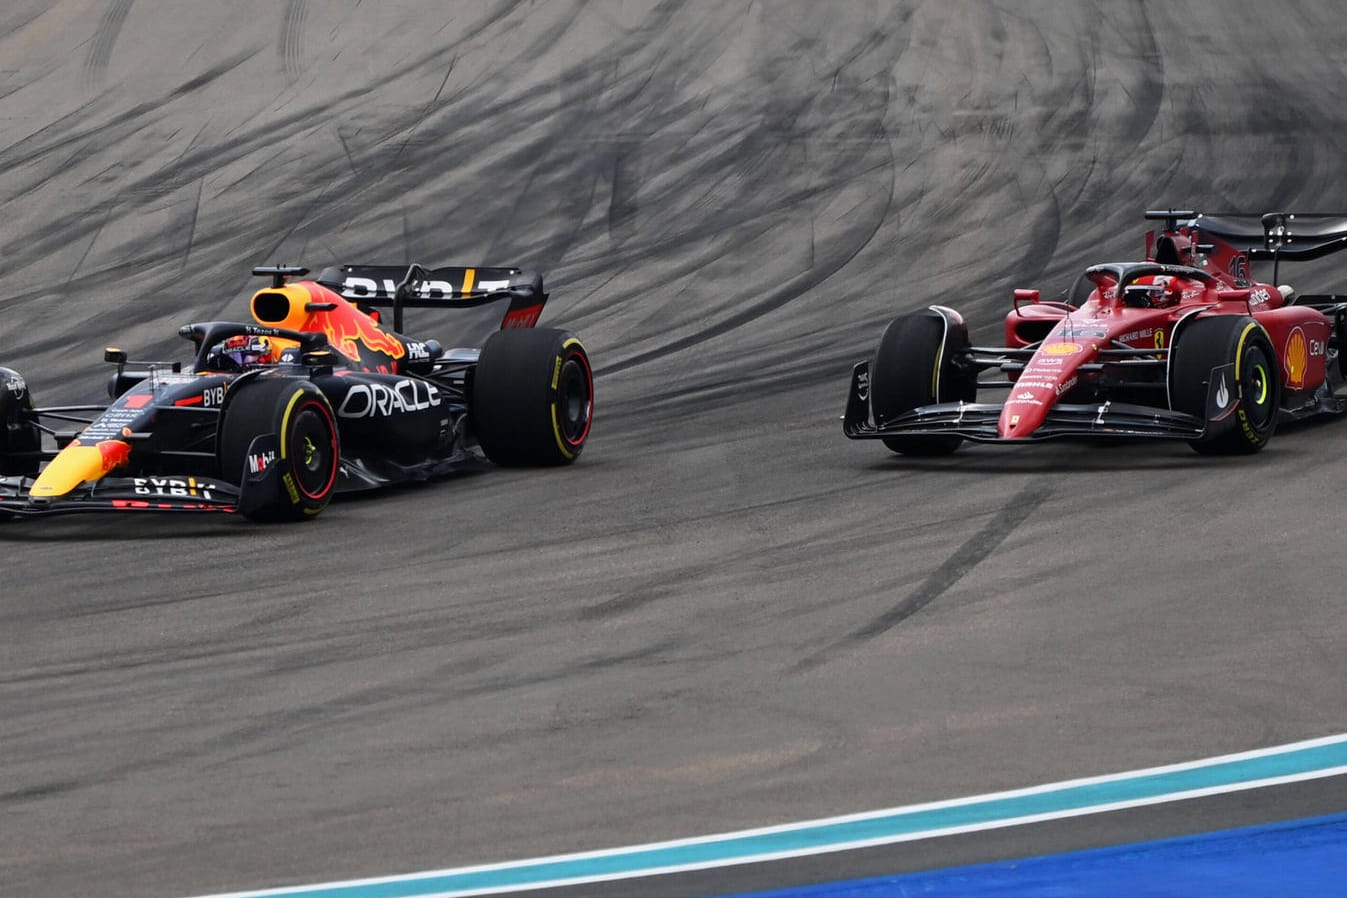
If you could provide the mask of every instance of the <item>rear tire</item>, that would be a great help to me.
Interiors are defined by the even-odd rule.
[[[511,329],[494,332],[484,345],[474,372],[470,413],[472,425],[484,454],[496,464],[510,466],[547,466],[569,464],[579,456],[587,440],[592,422],[593,376],[587,354],[578,337],[558,329]]]
[[[962,322],[948,321],[941,313],[928,309],[897,317],[884,331],[871,363],[871,409],[876,425],[880,426],[913,409],[938,402],[973,401],[976,396],[976,380],[958,369],[954,363],[955,354],[968,347],[967,331]],[[885,445],[894,452],[918,456],[938,456],[953,453],[964,440],[958,436],[896,436],[883,438]]]
[[[334,491],[340,456],[339,437],[332,410],[324,394],[309,380],[265,377],[239,384],[222,413],[217,451],[223,476],[242,485],[248,476],[247,457],[254,437],[273,433],[279,436],[280,453],[270,464],[280,466],[274,476],[248,484],[247,509],[243,512],[250,520],[268,522],[302,521],[314,517],[327,505]]]
[[[1262,449],[1275,431],[1280,403],[1280,375],[1276,353],[1266,332],[1253,318],[1246,316],[1218,316],[1193,320],[1180,331],[1170,358],[1170,395],[1172,408],[1205,420],[1207,430],[1201,439],[1190,441],[1192,448],[1201,454],[1250,454]],[[1214,369],[1220,378],[1229,373],[1230,381],[1226,386],[1235,405],[1232,412],[1229,403],[1210,409],[1208,399]]]

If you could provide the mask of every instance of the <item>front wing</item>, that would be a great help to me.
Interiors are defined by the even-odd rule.
[[[30,517],[103,511],[116,512],[136,511],[159,512],[233,512],[238,510],[241,497],[240,488],[217,479],[197,477],[148,477],[107,477],[95,483],[87,483],[66,495],[51,499],[31,497],[28,491],[33,478],[8,477],[0,478],[0,519],[9,516]]]
[[[1019,443],[1060,438],[1152,438],[1194,440],[1204,435],[1205,422],[1194,416],[1158,407],[1124,403],[1057,404],[1048,414],[1042,425],[1028,437],[1010,439],[999,436],[998,426],[1003,403],[938,403],[916,408],[880,425],[871,420],[869,398],[869,361],[863,361],[854,366],[843,424],[844,435],[853,439],[879,439],[898,436],[958,436],[971,441],[999,443]]]

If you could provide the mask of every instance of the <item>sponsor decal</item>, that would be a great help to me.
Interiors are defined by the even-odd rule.
[[[282,477],[283,484],[284,484],[292,504],[300,504],[299,494],[294,481],[290,473],[286,472]]]
[[[1074,375],[1055,388],[1055,394],[1059,397],[1068,391],[1076,385],[1078,378]]]
[[[1224,371],[1222,372],[1221,379],[1219,383],[1215,397],[1218,411],[1223,411],[1228,407],[1230,400],[1230,393],[1227,387]]]
[[[869,397],[870,386],[869,375],[868,371],[863,371],[858,373],[856,381],[856,394],[859,399],[863,401],[868,401]]]
[[[260,474],[276,461],[277,453],[275,450],[270,450],[262,453],[248,455],[246,461],[247,469],[250,474]]]
[[[412,412],[436,407],[442,404],[438,388],[426,381],[407,379],[391,385],[380,383],[358,383],[351,386],[337,411],[338,416],[348,418],[385,417],[394,414]]]
[[[472,293],[489,293],[507,289],[510,285],[510,280],[478,281],[474,287],[475,269],[466,269],[463,286],[457,290],[449,280],[424,280],[415,285],[415,295],[423,299],[447,299]],[[392,279],[377,280],[372,278],[347,275],[342,284],[342,294],[348,298],[381,297],[391,297],[396,293],[397,282]]]
[[[26,383],[23,377],[16,374],[12,374],[5,379],[5,389],[9,392],[17,395],[26,392]]]
[[[1271,298],[1269,293],[1264,287],[1259,287],[1250,291],[1248,303],[1251,306],[1263,305],[1269,302]]]
[[[1040,356],[1031,363],[1030,367],[1059,367],[1064,364],[1064,360],[1059,357],[1046,357]]]
[[[213,498],[212,491],[217,488],[213,483],[203,480],[198,481],[194,476],[184,479],[148,477],[138,477],[133,479],[134,493],[138,495],[147,495],[202,498],[208,500]]]
[[[1083,351],[1083,346],[1075,343],[1062,342],[1047,344],[1040,349],[1040,353],[1052,356],[1064,356],[1077,354]]]
[[[1165,343],[1164,331],[1158,328],[1145,328],[1121,335],[1118,340],[1124,343],[1132,343],[1144,341],[1153,345],[1157,348],[1163,348]]]
[[[117,439],[132,432],[132,427],[145,413],[141,411],[113,405],[84,429],[80,435],[80,442],[85,445],[92,445],[101,440]]]
[[[375,279],[348,275],[344,280],[342,286],[343,295],[353,299],[373,296],[391,297],[395,294],[397,283],[392,279],[385,279],[381,282]],[[453,285],[447,280],[426,280],[416,285],[416,295],[422,298],[448,298],[454,295]]]
[[[132,510],[159,509],[180,511],[185,510],[231,512],[235,510],[233,506],[222,504],[190,503],[153,503],[142,500],[113,499],[112,506],[117,509]]]
[[[1308,342],[1302,329],[1298,326],[1291,329],[1284,352],[1284,358],[1287,375],[1287,385],[1294,389],[1300,389],[1304,387],[1309,351]]]
[[[123,407],[129,409],[139,409],[144,407],[152,402],[153,398],[152,394],[144,393],[127,395]]]
[[[1035,393],[1027,391],[1017,395],[1016,398],[1018,400],[1031,400],[1035,398]]]
[[[404,345],[409,360],[429,360],[431,356],[429,349],[424,343],[417,341],[406,341]]]
[[[1043,380],[1026,379],[1022,377],[1016,381],[1016,386],[1034,389],[1039,389],[1050,390],[1056,387],[1055,382]]]
[[[504,318],[501,327],[502,329],[521,328],[533,327],[539,318],[542,306],[537,305],[508,312]]]
[[[1012,415],[1010,421],[1010,426],[1014,427],[1018,425],[1020,421],[1020,415]]]

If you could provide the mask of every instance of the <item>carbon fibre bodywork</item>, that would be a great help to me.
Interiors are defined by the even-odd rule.
[[[1165,223],[1162,230],[1147,232],[1145,261],[1093,265],[1080,277],[1079,302],[1044,301],[1037,290],[1016,290],[1012,310],[1006,315],[1004,347],[970,346],[965,321],[955,310],[935,305],[896,320],[889,328],[910,328],[916,317],[938,320],[939,327],[926,327],[933,350],[917,362],[894,363],[889,331],[875,356],[854,365],[843,422],[844,435],[854,439],[884,439],[898,452],[932,447],[931,437],[952,448],[960,440],[1013,443],[1069,438],[1182,439],[1205,451],[1220,430],[1239,425],[1249,432],[1237,452],[1260,449],[1277,422],[1345,411],[1347,295],[1297,296],[1291,288],[1256,280],[1250,274],[1251,262],[1272,263],[1275,280],[1281,262],[1314,258],[1347,247],[1347,216],[1303,216],[1281,212],[1262,216],[1214,215],[1169,211],[1146,214]],[[1228,338],[1231,349],[1223,356],[1206,345]],[[1247,419],[1255,412],[1269,420],[1250,431]],[[963,384],[959,398],[948,397],[950,380]],[[901,382],[924,378],[929,370],[930,388]],[[910,337],[901,347],[910,360],[914,345]],[[1220,327],[1203,322],[1226,319]]]
[[[257,268],[253,273],[273,278],[271,287],[255,292],[250,307],[254,322],[202,322],[185,325],[178,331],[195,349],[190,363],[129,363],[121,350],[109,349],[104,357],[115,365],[108,405],[35,407],[25,380],[13,372],[0,380],[0,411],[8,441],[0,445],[0,519],[89,511],[241,512],[251,518],[277,497],[291,496],[315,515],[330,495],[437,477],[482,459],[473,386],[483,347],[443,348],[436,340],[411,338],[381,324],[380,309],[391,308],[399,327],[406,307],[468,307],[506,301],[501,329],[532,329],[547,298],[539,275],[514,269],[438,269],[347,266],[304,281],[302,268]],[[583,396],[569,403],[583,419],[554,427],[561,463],[575,458],[587,437],[592,389],[587,360],[580,349]],[[216,348],[235,337],[261,341],[271,354],[257,363],[221,371]],[[289,395],[273,419],[240,436],[238,423],[258,416],[242,408],[258,396]],[[294,444],[287,443],[291,417],[305,406],[318,428]],[[331,458],[321,462],[327,431],[331,430]],[[229,440],[223,431],[232,420],[235,432]]]

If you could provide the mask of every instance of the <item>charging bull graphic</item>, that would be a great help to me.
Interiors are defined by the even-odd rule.
[[[253,300],[253,314],[259,323],[313,333],[324,333],[330,345],[364,370],[385,373],[399,373],[407,351],[403,342],[396,336],[380,328],[373,318],[333,291],[317,283],[304,281],[257,292]]]

